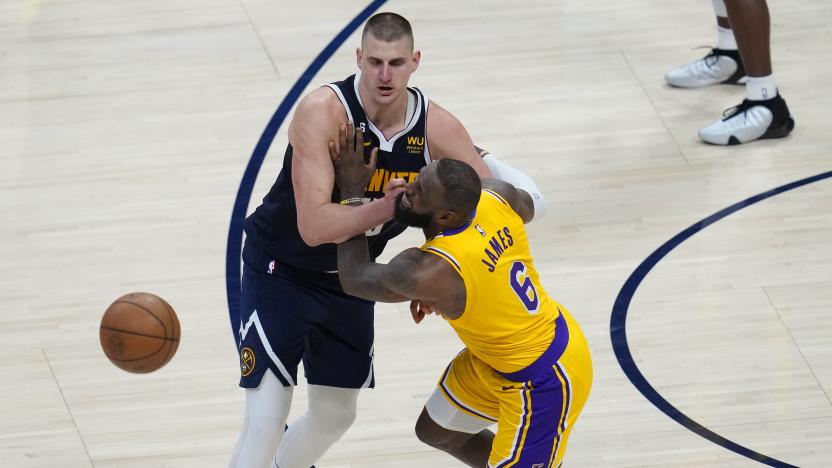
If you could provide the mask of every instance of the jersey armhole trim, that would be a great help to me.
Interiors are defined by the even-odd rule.
[[[426,252],[431,253],[443,259],[449,263],[456,271],[461,273],[461,267],[459,263],[452,255],[445,251],[441,249],[432,246],[428,246],[421,249]]]
[[[490,195],[495,198],[502,203],[508,206],[510,206],[508,202],[501,196],[497,193],[489,189],[482,189],[482,192],[486,193]]]
[[[427,165],[431,164],[432,160],[429,149],[428,134],[428,115],[429,101],[422,91],[418,88],[414,88],[421,96],[422,101],[424,104],[425,124],[424,129],[425,137],[424,154],[424,158]]]
[[[346,112],[349,123],[354,123],[353,117],[348,104],[343,94],[338,86],[334,84],[325,85],[334,91],[341,102]]]

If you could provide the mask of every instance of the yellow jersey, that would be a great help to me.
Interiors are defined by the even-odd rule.
[[[463,342],[472,353],[499,372],[512,373],[524,368],[534,362],[552,343],[555,332],[555,321],[560,314],[557,303],[548,296],[541,285],[531,257],[523,220],[499,194],[484,188],[471,221],[462,227],[441,233],[426,241],[421,250],[441,257],[453,267],[463,279],[466,289],[466,304],[464,312],[459,318],[448,321]]]

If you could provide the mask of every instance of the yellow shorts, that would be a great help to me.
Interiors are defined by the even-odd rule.
[[[451,430],[474,433],[496,423],[497,430],[489,460],[489,467],[529,467],[533,468],[558,467],[562,462],[571,430],[588,398],[593,378],[591,358],[586,340],[577,324],[568,313],[561,309],[569,330],[569,340],[564,352],[555,364],[526,382],[515,382],[505,378],[465,348],[450,364],[439,381],[437,390],[426,405],[429,415],[440,425]]]

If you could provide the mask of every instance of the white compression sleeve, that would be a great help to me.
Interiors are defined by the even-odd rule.
[[[307,468],[315,463],[347,430],[355,420],[357,408],[357,401],[360,390],[316,385],[308,385],[308,410],[298,420],[291,423],[279,447],[272,466],[280,468]]]
[[[541,218],[547,213],[547,205],[540,189],[534,181],[526,174],[500,161],[491,154],[486,154],[482,159],[491,172],[492,177],[509,183],[520,189],[526,191],[532,198],[534,205],[534,220]]]
[[[293,387],[284,387],[271,371],[267,369],[258,388],[246,389],[246,399],[244,421],[242,430],[229,463],[229,468],[244,468],[269,466],[284,433],[285,422],[290,411],[293,391]]]

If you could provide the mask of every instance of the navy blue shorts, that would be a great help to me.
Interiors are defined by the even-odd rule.
[[[373,387],[374,303],[347,295],[340,290],[340,284],[336,273],[313,272],[296,269],[269,258],[248,243],[243,252],[244,265],[242,278],[241,319],[238,339],[241,363],[240,387],[257,388],[266,370],[271,369],[284,386],[296,385],[298,364],[302,359],[307,382],[311,384],[347,388]]]

